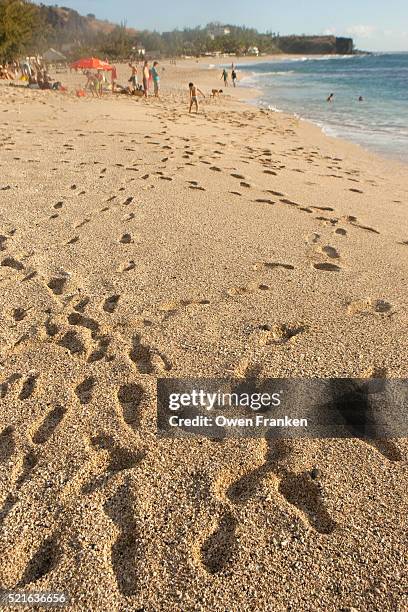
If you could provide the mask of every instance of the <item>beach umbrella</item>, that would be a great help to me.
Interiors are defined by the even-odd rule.
[[[113,69],[108,63],[101,60],[97,58],[92,57],[90,58],[84,58],[77,61],[72,64],[71,63],[71,67],[75,69],[92,69],[109,71]]]

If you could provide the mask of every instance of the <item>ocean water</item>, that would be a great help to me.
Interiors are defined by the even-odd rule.
[[[256,86],[262,93],[257,102],[272,109],[296,114],[321,126],[326,133],[353,141],[386,156],[408,162],[408,53],[402,54],[378,54],[362,56],[331,56],[315,58],[295,58],[288,60],[237,66],[244,71],[250,71],[250,75],[241,80],[240,86]],[[334,102],[330,104],[326,101],[329,93],[335,93]],[[363,102],[358,101],[359,96],[363,96]]]

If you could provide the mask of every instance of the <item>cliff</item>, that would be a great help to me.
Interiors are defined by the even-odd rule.
[[[294,36],[279,37],[277,43],[280,50],[285,53],[306,54],[352,54],[354,50],[353,38],[341,38],[333,36]]]

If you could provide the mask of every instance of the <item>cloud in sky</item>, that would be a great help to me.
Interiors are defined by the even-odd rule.
[[[346,33],[351,36],[354,36],[358,38],[369,39],[373,37],[377,32],[377,27],[372,25],[353,25],[346,28]]]

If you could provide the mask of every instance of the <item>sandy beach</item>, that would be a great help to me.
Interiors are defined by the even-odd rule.
[[[407,440],[296,440],[267,443],[264,439],[214,441],[203,439],[167,440],[156,433],[156,378],[161,377],[353,377],[408,378],[407,294],[408,262],[407,168],[347,142],[325,136],[318,127],[287,115],[256,108],[256,91],[240,87],[210,99],[211,88],[223,88],[220,70],[191,60],[172,65],[163,60],[161,100],[107,94],[101,99],[77,98],[73,92],[85,79],[76,73],[59,75],[70,92],[31,91],[0,84],[0,583],[2,589],[65,592],[70,596],[69,610],[134,611],[402,611],[408,609],[406,589]],[[191,79],[207,94],[198,114],[188,115],[188,83]],[[127,85],[129,68],[118,66],[119,82]]]

